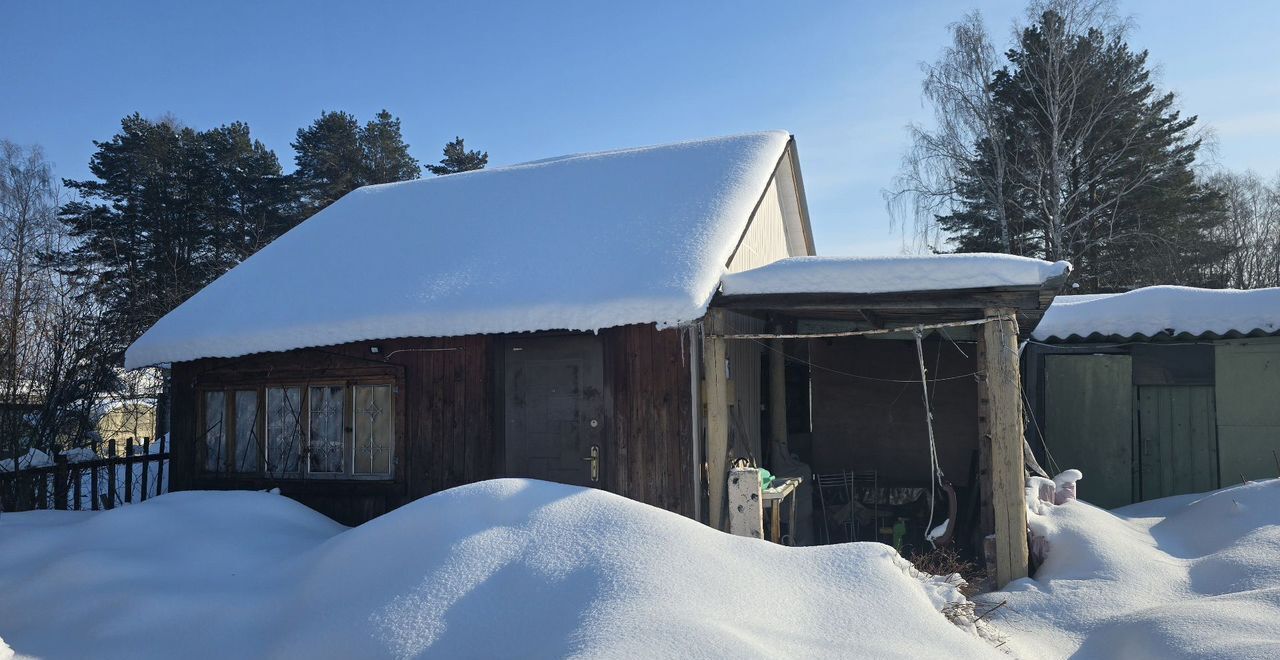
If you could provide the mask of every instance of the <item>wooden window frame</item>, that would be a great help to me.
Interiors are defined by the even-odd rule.
[[[399,418],[402,387],[398,376],[367,376],[296,379],[286,378],[257,381],[232,381],[203,385],[196,388],[198,407],[197,417],[202,429],[207,428],[207,392],[222,392],[224,401],[223,419],[225,452],[226,457],[220,470],[212,471],[206,469],[207,442],[202,432],[197,442],[199,471],[205,477],[252,478],[299,482],[353,481],[386,483],[398,480],[402,448]],[[386,386],[390,388],[389,430],[390,434],[388,472],[372,474],[355,473],[355,387],[359,386]],[[298,458],[299,471],[294,472],[268,472],[267,462],[270,440],[267,434],[267,391],[271,389],[300,388],[299,415],[301,445]],[[310,457],[311,412],[310,388],[342,386],[342,412],[340,420],[343,443],[341,472],[311,472]],[[255,432],[258,438],[258,469],[254,471],[238,471],[236,426],[235,393],[254,390],[257,398]]]

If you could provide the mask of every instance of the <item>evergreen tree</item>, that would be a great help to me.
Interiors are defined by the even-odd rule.
[[[427,169],[434,175],[444,175],[482,169],[487,165],[488,153],[477,150],[466,150],[463,138],[457,137],[452,141],[446,144],[443,150],[444,156],[437,165],[428,165]]]
[[[1083,290],[1114,290],[1159,283],[1214,285],[1208,266],[1230,251],[1213,229],[1224,220],[1222,195],[1196,181],[1192,167],[1201,142],[1191,133],[1197,118],[1181,116],[1172,93],[1159,93],[1151,80],[1147,52],[1133,52],[1126,43],[1123,24],[1110,16],[1109,3],[1089,0],[1048,0],[1005,55],[1007,64],[993,72],[972,71],[968,78],[983,82],[965,93],[979,99],[986,114],[977,131],[959,134],[973,143],[954,147],[958,134],[917,132],[915,154],[960,154],[955,163],[927,186],[913,185],[924,177],[903,176],[911,194],[927,189],[945,197],[944,212],[931,216],[959,252],[996,251],[1072,262]],[[910,173],[931,172],[909,157]]]
[[[418,161],[409,155],[408,148],[402,137],[399,118],[393,117],[385,108],[362,128],[359,137],[363,158],[364,174],[363,181],[365,185],[395,182],[420,178],[421,169]]]
[[[121,131],[109,141],[97,143],[89,167],[95,179],[63,182],[81,198],[63,206],[59,214],[75,241],[74,247],[58,256],[69,273],[87,280],[89,293],[101,308],[113,335],[107,341],[119,352],[151,324],[242,259],[289,228],[295,220],[296,202],[274,154],[250,137],[248,126],[238,123],[202,132],[167,121],[149,121],[136,114],[122,119]]]
[[[365,184],[365,160],[360,138],[360,127],[355,117],[345,112],[326,112],[308,127],[298,130],[292,146],[295,151],[296,170],[293,175],[303,199],[303,216],[309,216],[351,191]]]

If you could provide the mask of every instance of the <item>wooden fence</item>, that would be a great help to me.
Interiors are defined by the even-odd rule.
[[[117,446],[114,440],[107,443],[107,457],[72,462],[64,455],[56,455],[53,465],[23,468],[10,472],[0,472],[0,509],[7,511],[23,511],[36,509],[89,510],[112,509],[119,505],[140,501],[167,492],[166,469],[169,457],[166,437],[159,440],[158,452],[150,452],[151,445],[146,437],[137,443],[131,437],[125,441],[123,455],[117,455]]]

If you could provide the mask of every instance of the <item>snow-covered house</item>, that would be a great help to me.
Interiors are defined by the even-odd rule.
[[[1020,384],[1014,347],[1020,328],[1032,327],[1067,273],[1067,265],[991,255],[881,259],[816,259],[794,140],[784,132],[768,132],[662,146],[563,157],[508,167],[359,189],[312,217],[202,290],[147,331],[126,353],[128,367],[172,364],[171,488],[277,488],[347,524],[360,522],[447,487],[502,476],[521,476],[603,488],[725,529],[727,467],[734,458],[753,460],[785,476],[874,471],[884,476],[868,491],[847,490],[842,526],[866,508],[850,498],[915,506],[893,514],[906,534],[922,544],[942,484],[953,493],[935,521],[978,544],[994,533],[1001,584],[1026,572],[1026,548]],[[896,519],[879,517],[861,525],[858,539],[891,541]],[[929,409],[942,419],[931,427],[918,390],[923,366],[931,373]],[[804,515],[787,523],[793,541],[805,537]],[[799,495],[802,512],[814,490]]]
[[[1055,300],[1036,330],[1024,357],[1027,393],[1043,435],[1032,429],[1031,442],[1043,462],[1082,469],[1081,498],[1111,508],[1148,499],[1225,487],[1247,479],[1275,477],[1280,466],[1276,456],[1280,441],[1280,288],[1251,290],[1213,290],[1158,285],[1119,294],[1061,296]]]
[[[686,515],[697,516],[700,487],[694,443],[697,346],[696,322],[702,318],[723,274],[814,251],[794,142],[786,132],[770,132],[654,147],[577,155],[450,176],[362,188],[337,201],[227,273],[155,324],[127,352],[128,367],[172,363],[173,488],[279,488],[343,522],[361,522],[408,501],[448,487],[502,475],[524,476],[603,488]],[[758,393],[742,388],[742,403],[758,406]],[[758,417],[744,422],[758,436]]]

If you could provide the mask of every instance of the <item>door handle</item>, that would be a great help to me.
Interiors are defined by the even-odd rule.
[[[582,458],[582,460],[590,462],[590,478],[592,482],[599,482],[600,452],[599,445],[591,445],[588,456]]]

